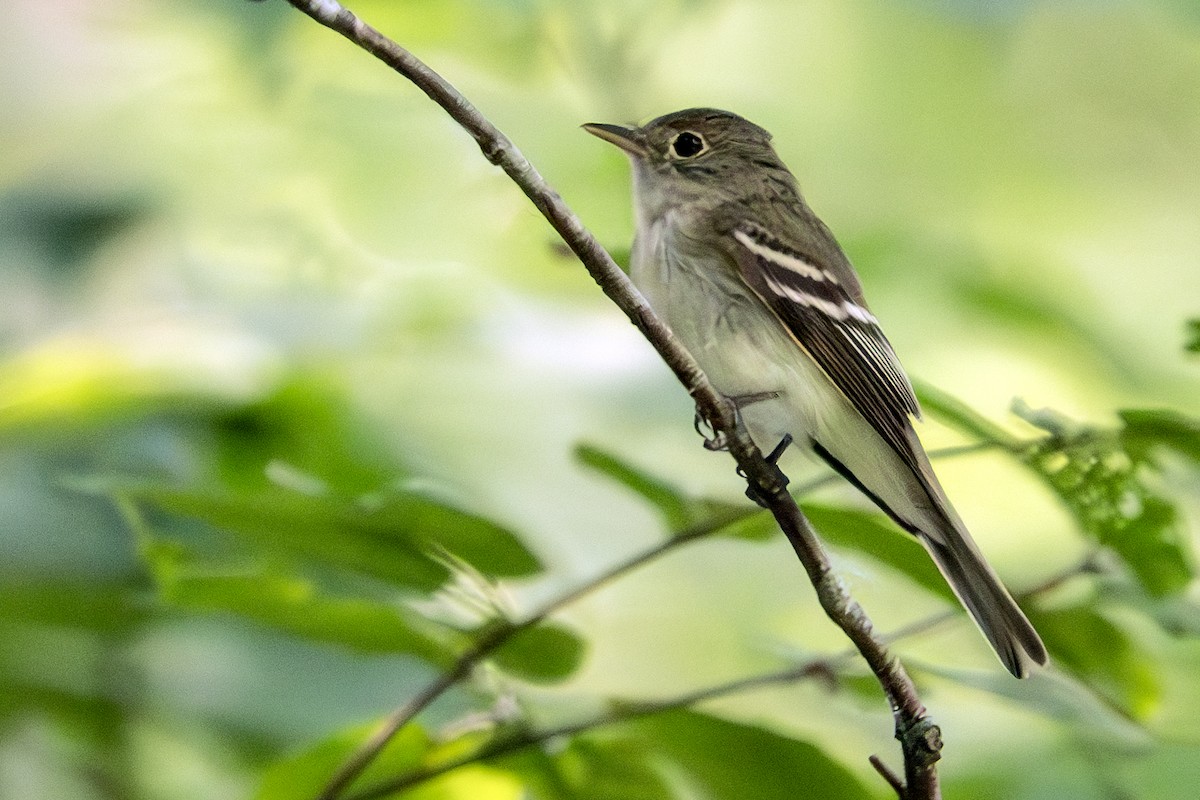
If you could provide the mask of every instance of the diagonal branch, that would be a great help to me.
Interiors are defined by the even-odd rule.
[[[848,661],[854,651],[826,659],[820,658],[806,660],[779,671],[745,678],[660,700],[622,703],[610,710],[594,717],[541,730],[519,730],[499,737],[485,744],[474,752],[375,784],[347,796],[345,800],[377,800],[417,786],[470,764],[484,762],[557,739],[576,735],[600,728],[674,710],[692,707],[708,701],[756,689],[802,682],[811,679],[827,679],[841,662]]]
[[[553,598],[517,622],[499,622],[487,628],[477,641],[457,658],[453,665],[383,720],[374,732],[338,770],[318,795],[317,800],[336,800],[378,755],[392,738],[406,725],[448,689],[469,676],[476,666],[519,633],[539,624],[561,609],[617,580],[624,575],[659,559],[678,548],[711,535],[759,511],[736,509],[710,518],[681,531],[653,547],[635,554],[575,588]]]
[[[517,623],[493,625],[467,650],[462,653],[451,667],[381,721],[375,731],[339,769],[323,789],[317,800],[335,800],[401,729],[452,686],[467,678],[475,667],[517,634],[542,622],[557,612],[612,583],[629,573],[655,562],[681,547],[707,538],[728,527],[760,513],[759,508],[747,507],[716,515],[676,533],[670,538],[621,561],[576,587],[548,601]],[[950,458],[994,448],[995,443],[979,442],[929,451],[932,458]],[[796,487],[792,496],[801,497],[839,479],[833,472]],[[924,630],[931,620],[924,620],[894,633],[886,638],[886,644]],[[948,613],[934,622],[943,621],[951,617]],[[1032,592],[1044,591],[1040,587]]]
[[[422,784],[465,766],[488,761],[566,736],[570,736],[664,712],[691,707],[710,701],[764,688],[815,680],[831,683],[836,680],[838,670],[848,665],[858,653],[854,648],[833,655],[805,660],[774,671],[737,679],[659,700],[615,703],[606,711],[589,718],[541,730],[524,729],[502,734],[471,752],[441,763],[421,767],[411,772],[367,787],[348,796],[345,800],[375,800]],[[1020,594],[1023,600],[1048,593],[1073,577],[1096,571],[1095,553]],[[959,611],[944,611],[915,621],[885,636],[889,643],[923,634],[962,616]],[[869,761],[901,798],[906,796],[905,784],[877,755],[871,755]]]
[[[810,577],[824,611],[846,633],[878,679],[889,700],[905,763],[905,800],[940,797],[935,765],[940,755],[940,731],[928,718],[911,678],[873,634],[870,620],[835,575],[812,527],[790,495],[777,470],[768,464],[737,418],[733,405],[716,391],[690,354],[683,348],[612,259],[512,142],[441,76],[395,42],[363,22],[334,0],[287,0],[291,5],[355,43],[413,82],[473,137],[487,160],[503,169],[541,212],[587,269],[595,281],[643,334],[694,399],[700,413],[728,442],[730,451],[754,493],[772,512]],[[323,797],[336,798],[342,787],[332,787]],[[345,778],[347,785],[358,772]]]

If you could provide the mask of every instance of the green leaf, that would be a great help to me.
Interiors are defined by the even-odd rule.
[[[516,633],[492,655],[493,662],[502,670],[532,683],[545,684],[558,682],[565,679],[575,672],[582,662],[585,651],[585,644],[578,636],[564,627],[550,623],[542,623]]]
[[[1144,721],[1157,709],[1161,698],[1161,686],[1153,662],[1131,641],[1124,631],[1092,608],[1077,606],[1046,611],[1031,608],[1031,620],[1041,635],[1051,655],[1052,661],[1073,674],[1128,718]]]
[[[441,585],[450,574],[438,554],[443,548],[485,574],[500,577],[528,576],[540,570],[539,562],[510,531],[484,519],[412,492],[394,492],[368,510],[358,504],[271,487],[260,491],[235,492],[142,485],[117,490],[166,512],[203,520],[216,527],[242,536],[263,547],[283,550],[408,587],[429,591]]]
[[[1192,319],[1187,322],[1187,340],[1184,348],[1189,352],[1196,353],[1200,353],[1200,318]]]
[[[760,727],[732,722],[692,711],[681,710],[655,715],[632,723],[631,728],[646,738],[646,746],[675,764],[683,771],[685,785],[695,787],[687,796],[703,797],[709,800],[800,800],[807,798],[826,800],[860,799],[873,797],[850,771],[813,745]]]
[[[1170,503],[1153,495],[1142,498],[1140,511],[1123,525],[1115,526],[1108,532],[1103,541],[1114,549],[1134,573],[1142,586],[1153,595],[1161,597],[1181,591],[1190,584],[1193,574],[1186,550],[1186,534],[1178,519],[1177,509]]]
[[[671,531],[679,531],[691,524],[695,518],[695,503],[676,487],[634,466],[615,455],[589,444],[580,444],[575,449],[576,458],[584,465],[616,481],[644,499],[660,511]]]
[[[1159,597],[1182,590],[1193,577],[1187,546],[1187,537],[1173,504],[1149,487],[1143,467],[1154,467],[1152,449],[1165,445],[1193,459],[1200,455],[1200,422],[1175,412],[1135,410],[1121,412],[1126,425],[1121,431],[1082,425],[1051,409],[1032,409],[1017,401],[1013,412],[1050,435],[1035,444],[1019,442],[962,404],[930,387],[921,387],[922,401],[950,424],[967,433],[1001,445],[1031,469],[1059,496],[1082,530],[1102,544],[1113,549],[1128,566],[1146,592]]]
[[[377,725],[369,724],[348,729],[300,753],[277,762],[267,769],[253,800],[311,800],[363,742],[376,732]],[[417,771],[433,763],[451,759],[472,736],[436,745],[418,722],[410,722],[395,735],[359,777],[342,794],[348,796]],[[422,782],[398,795],[409,800],[522,800],[523,790],[520,782],[511,772],[477,764],[457,768],[445,775]]]
[[[518,778],[509,772],[480,764],[472,764],[454,770],[446,774],[422,783],[398,796],[406,800],[525,800],[527,796],[524,787]]]
[[[749,509],[743,518],[734,521],[718,530],[718,534],[722,536],[757,542],[764,542],[772,540],[776,535],[782,535],[774,516],[770,513],[764,510],[757,511]]]
[[[924,412],[931,413],[947,424],[982,441],[990,442],[1010,450],[1018,447],[1022,444],[1017,438],[951,395],[931,385],[917,382],[914,387]]]
[[[1125,425],[1121,433],[1121,441],[1135,461],[1151,461],[1152,450],[1157,447],[1169,448],[1200,464],[1200,419],[1167,409],[1129,409],[1118,412]]]
[[[1133,451],[1126,449],[1122,432],[1081,426],[1054,411],[1032,411],[1019,406],[1015,410],[1033,423],[1052,431],[1049,439],[1024,451],[1022,458],[1060,498],[1085,532],[1115,552],[1132,571],[1145,591],[1157,597],[1181,591],[1193,577],[1187,550],[1187,536],[1173,504],[1153,491],[1145,482],[1145,471],[1154,465],[1140,462],[1148,430],[1158,431],[1174,421],[1172,416],[1132,415],[1140,430],[1132,435]]]
[[[149,613],[144,604],[138,602],[132,586],[119,583],[93,583],[81,581],[59,581],[47,579],[37,583],[27,577],[0,578],[0,619],[11,619],[21,623],[78,628],[104,633],[119,633],[135,627],[144,621]]]
[[[522,578],[539,574],[543,568],[537,557],[529,551],[514,533],[498,524],[417,491],[398,490],[386,493],[368,515],[375,526],[394,531],[406,530],[425,548],[444,548],[485,575],[500,578]]]
[[[235,493],[218,490],[179,489],[157,486],[141,486],[125,490],[129,497],[167,512],[204,521],[218,528],[244,537],[262,547],[281,550],[313,559],[318,562],[362,573],[402,586],[429,591],[441,585],[450,574],[447,568],[430,557],[422,541],[404,526],[391,526],[356,508],[324,497],[313,497],[281,489]]]
[[[345,730],[303,752],[275,763],[264,772],[255,800],[311,800],[362,743],[375,732],[376,725],[368,724]],[[396,734],[367,769],[351,786],[363,786],[415,770],[432,747],[426,731],[417,723],[411,722]]]
[[[428,624],[399,605],[330,596],[311,581],[263,569],[247,574],[215,574],[203,565],[184,563],[176,548],[168,547],[151,556],[152,568],[164,600],[181,608],[227,612],[307,639],[337,644],[366,653],[402,653],[416,656],[438,666],[448,666],[454,659],[445,635],[439,636]]]
[[[671,800],[675,797],[653,765],[654,755],[638,739],[598,734],[574,738],[560,750],[551,753],[542,748],[526,750],[504,759],[504,765],[521,775],[534,800]]]
[[[821,537],[834,545],[857,550],[901,573],[932,593],[952,602],[956,602],[952,591],[924,549],[914,537],[900,530],[892,523],[876,513],[809,504],[804,504],[803,509]]]
[[[21,190],[7,193],[0,205],[0,235],[10,246],[18,243],[28,255],[22,261],[27,266],[42,265],[69,278],[86,266],[94,253],[107,242],[142,221],[152,209],[147,201],[136,196],[120,197],[89,196],[87,192],[62,191],[41,187],[37,190]]]
[[[939,676],[989,693],[1025,708],[1030,712],[1062,722],[1074,730],[1086,732],[1087,742],[1127,748],[1132,743],[1146,741],[1146,730],[1068,670],[1061,670],[1052,667],[1029,680],[1017,681],[1002,670],[954,669],[943,665],[918,664],[910,661],[905,665],[920,685],[923,673]]]
[[[69,726],[74,734],[101,741],[106,734],[111,734],[115,719],[119,720],[128,710],[126,703],[94,694],[36,684],[6,673],[6,665],[0,662],[0,722],[7,728],[10,720],[24,721],[49,715]]]
[[[217,412],[209,422],[215,444],[216,469],[222,486],[239,491],[260,490],[270,485],[265,473],[279,465],[344,498],[352,498],[404,477],[404,469],[395,463],[380,442],[377,432],[346,411],[348,405],[344,390],[309,374],[289,375],[279,388],[261,401]]]

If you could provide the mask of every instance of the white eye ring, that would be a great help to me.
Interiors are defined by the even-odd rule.
[[[693,158],[707,151],[710,147],[703,136],[693,131],[682,131],[671,140],[669,148],[669,155],[678,159],[686,159]]]

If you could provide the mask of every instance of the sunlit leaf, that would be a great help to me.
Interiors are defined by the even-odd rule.
[[[504,671],[528,681],[541,684],[558,682],[570,676],[581,664],[586,649],[584,641],[563,626],[551,623],[543,623],[519,632],[512,637],[491,656],[494,663]]]
[[[1175,411],[1163,409],[1129,409],[1118,412],[1125,425],[1121,433],[1122,442],[1135,460],[1144,461],[1150,459],[1153,448],[1160,447],[1173,450],[1200,464],[1200,419]]]
[[[525,800],[526,794],[522,782],[511,772],[480,764],[472,764],[454,770],[446,774],[422,783],[398,796],[406,800]]]
[[[915,382],[914,386],[924,412],[933,416],[957,429],[976,437],[983,441],[990,442],[1006,448],[1016,447],[1019,443],[1016,437],[951,395],[929,384]]]
[[[654,767],[655,754],[636,739],[594,735],[573,738],[565,747],[550,753],[543,749],[527,750],[505,758],[503,764],[521,775],[534,800],[673,800],[676,796],[669,790],[663,777]]]
[[[375,725],[361,725],[343,731],[300,753],[275,763],[265,773],[253,800],[311,800],[358,748],[376,732]],[[399,795],[410,800],[518,800],[523,796],[522,782],[510,771],[472,763],[437,777],[419,781]],[[417,772],[435,762],[445,761],[447,747],[454,748],[456,740],[447,744],[434,742],[418,722],[411,722],[400,730],[346,791],[347,795]]]
[[[800,800],[804,798],[827,800],[873,797],[854,774],[814,745],[756,726],[738,723],[691,711],[673,711],[638,720],[630,726],[646,738],[646,746],[675,764],[685,775],[685,783],[694,787],[696,795],[711,800]]]
[[[362,725],[340,732],[303,752],[276,762],[265,771],[254,800],[311,800],[362,743],[376,731],[374,725]],[[418,723],[411,722],[396,734],[363,774],[352,786],[365,785],[415,770],[431,748],[430,738]]]
[[[965,432],[1003,446],[1040,477],[1062,501],[1083,531],[1100,543],[1113,549],[1126,563],[1144,589],[1152,595],[1161,596],[1182,590],[1193,577],[1185,530],[1173,503],[1148,484],[1143,470],[1154,467],[1152,451],[1157,447],[1169,447],[1193,459],[1200,448],[1200,428],[1195,420],[1175,412],[1127,411],[1122,414],[1127,426],[1121,430],[1085,426],[1052,409],[1032,409],[1019,401],[1014,403],[1013,412],[1049,435],[1033,443],[1020,443],[962,403],[928,387],[922,387],[921,399],[945,421]]]
[[[132,353],[118,341],[66,332],[45,339],[11,357],[0,360],[0,437],[9,438],[34,434],[47,437],[78,436],[80,428],[92,435],[96,425],[132,417],[146,419],[149,412],[169,409],[177,415],[181,396],[186,395],[192,411],[216,410],[236,402],[246,391],[246,384],[260,378],[260,364],[246,363],[242,374],[219,373],[181,362],[179,354],[147,347],[151,352]],[[202,346],[200,336],[189,345]]]
[[[1186,536],[1173,504],[1145,484],[1137,461],[1122,445],[1122,438],[1118,432],[1085,428],[1051,410],[1031,411],[1017,405],[1016,410],[1029,421],[1051,432],[1051,438],[1024,451],[1021,457],[1063,501],[1082,528],[1102,544],[1112,548],[1129,567],[1147,592],[1160,596],[1181,590],[1193,578],[1186,547]]]

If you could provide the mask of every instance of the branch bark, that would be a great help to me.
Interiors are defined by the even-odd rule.
[[[905,761],[904,800],[931,800],[940,797],[936,766],[941,746],[940,731],[929,718],[910,677],[874,635],[871,622],[834,573],[812,527],[786,489],[778,471],[768,464],[737,418],[733,405],[716,391],[690,354],[682,347],[622,271],[516,146],[447,81],[394,41],[376,31],[334,0],[287,0],[291,5],[368,51],[416,85],[465,129],[475,140],[487,160],[503,169],[539,210],[583,264],[597,284],[643,334],[695,401],[699,412],[729,444],[729,450],[756,496],[762,499],[776,519],[807,572],[824,611],[848,636],[878,679],[888,698]],[[321,796],[326,800],[334,799],[374,755],[355,762],[355,772],[345,774]],[[413,710],[392,721],[402,724],[424,708],[424,703],[409,703]],[[386,738],[373,749],[376,754],[386,742]]]
[[[859,651],[852,648],[834,655],[805,660],[781,669],[710,686],[668,698],[650,701],[613,703],[610,710],[587,719],[541,730],[521,730],[500,736],[481,745],[477,750],[440,764],[418,768],[412,772],[364,788],[348,796],[344,800],[376,800],[416,786],[465,766],[484,762],[563,737],[585,733],[602,727],[677,709],[690,708],[705,702],[753,690],[815,680],[835,687],[839,669],[849,664]],[[1086,555],[1080,562],[1020,594],[1022,600],[1050,592],[1074,577],[1096,572],[1095,552]],[[948,610],[915,621],[889,634],[885,640],[892,642],[926,633],[945,623],[962,618],[961,611]],[[902,800],[909,796],[904,782],[876,755],[870,755],[869,762]]]

